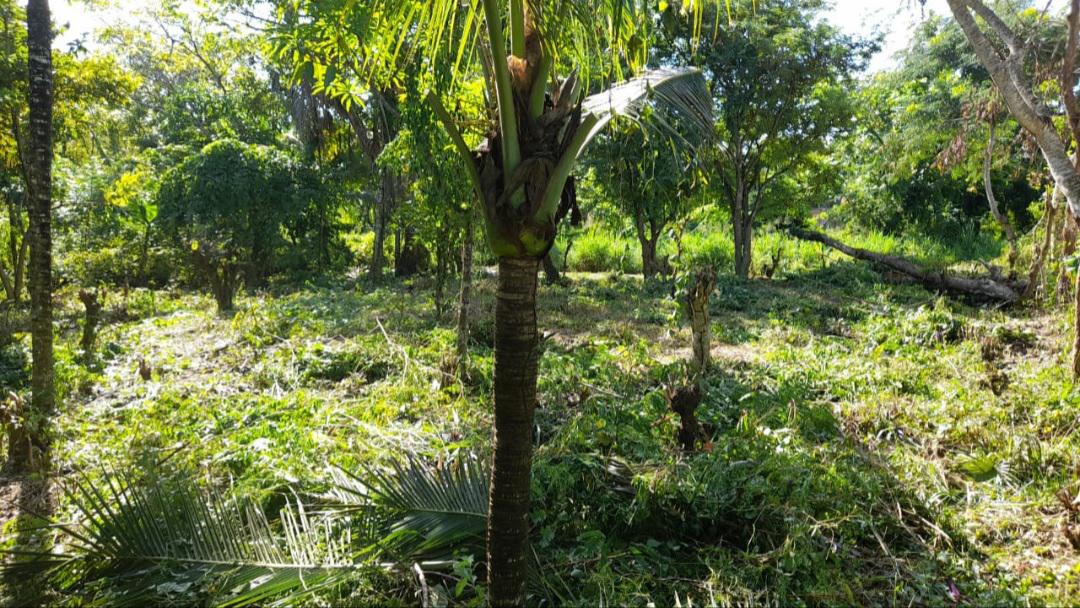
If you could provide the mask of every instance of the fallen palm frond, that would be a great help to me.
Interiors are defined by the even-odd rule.
[[[488,471],[472,458],[437,465],[416,459],[393,463],[387,471],[368,468],[355,475],[336,468],[330,497],[340,508],[312,514],[299,499],[289,500],[273,521],[255,503],[201,488],[190,476],[145,480],[130,473],[113,473],[93,479],[78,473],[64,487],[67,502],[74,507],[75,522],[55,525],[58,535],[52,550],[10,550],[0,568],[0,576],[36,579],[50,593],[93,600],[112,607],[174,603],[218,606],[287,605],[310,601],[313,595],[333,597],[334,591],[365,571],[401,569],[418,560],[427,567],[440,563],[433,559],[450,556],[456,548],[482,539],[486,524]]]
[[[344,506],[362,508],[373,507],[388,518],[380,545],[395,554],[421,557],[447,550],[464,543],[481,539],[485,530],[488,505],[488,469],[476,459],[466,458],[437,465],[413,458],[403,462],[393,462],[387,472],[368,468],[358,475],[335,469],[335,485],[331,497]]]
[[[52,551],[10,551],[0,570],[6,577],[37,577],[51,593],[84,598],[91,597],[109,606],[144,606],[163,602],[223,606],[288,604],[298,602],[317,592],[327,592],[360,570],[375,564],[353,555],[349,534],[327,518],[311,518],[299,501],[287,505],[273,524],[254,502],[227,499],[221,494],[200,488],[192,479],[165,479],[146,484],[123,472],[93,480],[79,473],[64,489],[68,502],[74,506],[77,522],[56,525],[59,535]]]

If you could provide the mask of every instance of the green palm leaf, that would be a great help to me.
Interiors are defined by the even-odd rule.
[[[280,522],[271,523],[260,509],[250,502],[224,499],[220,494],[199,489],[191,479],[169,479],[154,483],[139,483],[120,474],[96,481],[79,474],[65,489],[68,501],[75,507],[77,522],[58,526],[62,538],[53,551],[21,554],[0,566],[4,574],[44,574],[54,591],[80,596],[91,588],[102,590],[106,604],[138,606],[177,600],[177,596],[212,605],[231,606],[293,602],[330,589],[370,563],[355,563],[347,541],[337,534],[335,522],[325,518],[312,519],[298,501],[282,510]]]
[[[636,77],[614,86],[603,92],[588,97],[582,102],[583,122],[591,115],[597,118],[586,141],[590,140],[612,120],[620,116],[641,123],[647,112],[650,119],[645,124],[658,126],[676,138],[685,140],[687,133],[697,139],[707,137],[713,126],[712,100],[701,72],[695,68],[659,68],[645,71]]]
[[[411,457],[408,461],[391,463],[388,471],[368,469],[358,475],[336,470],[333,497],[343,505],[364,508],[374,508],[386,514],[385,535],[381,542],[384,549],[413,557],[431,557],[438,552],[443,552],[465,543],[481,539],[485,530],[488,505],[488,474],[486,466],[471,458],[462,458],[440,466]]]

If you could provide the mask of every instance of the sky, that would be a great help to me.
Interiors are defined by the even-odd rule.
[[[923,19],[933,13],[948,14],[949,10],[945,0],[927,0],[923,7],[918,0],[833,0],[831,8],[824,17],[846,33],[868,35],[879,32],[885,34],[883,50],[872,59],[869,69],[874,72],[895,66],[895,54],[906,47],[914,29]],[[135,9],[152,4],[154,0],[114,0],[114,7],[104,12],[89,10],[81,0],[52,0],[50,4],[53,10],[54,21],[61,26],[68,25],[67,29],[55,42],[56,48],[65,48],[73,41],[130,13]],[[1053,0],[1053,5],[1064,5],[1065,0]]]
[[[826,18],[845,33],[866,36],[879,32],[885,35],[881,51],[871,61],[869,68],[871,72],[892,68],[896,64],[895,55],[906,47],[912,36],[914,30],[924,19],[932,14],[950,14],[946,0],[928,0],[923,7],[917,0],[834,0],[832,9],[826,14]]]

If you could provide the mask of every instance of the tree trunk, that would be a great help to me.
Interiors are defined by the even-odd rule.
[[[492,471],[487,536],[490,604],[494,606],[522,606],[525,602],[525,586],[528,568],[527,555],[529,524],[532,437],[538,370],[538,344],[536,303],[538,260],[531,258],[500,258],[495,323],[495,353],[494,376],[495,394],[494,459]]]
[[[1077,247],[1077,235],[1078,231],[1077,222],[1075,216],[1069,214],[1064,218],[1062,235],[1061,239],[1062,245],[1062,253],[1060,259],[1067,259],[1071,257],[1076,253]],[[1057,289],[1059,306],[1065,306],[1073,285],[1069,278],[1069,272],[1066,264],[1061,264],[1059,272]]]
[[[702,374],[707,370],[711,362],[711,339],[709,303],[711,295],[716,287],[716,274],[714,268],[704,268],[695,272],[691,285],[688,291],[686,304],[692,331],[692,343],[693,365],[697,374]]]
[[[43,422],[55,409],[52,309],[52,245],[51,222],[52,155],[52,92],[51,27],[48,0],[29,0],[27,8],[29,81],[30,143],[29,184],[31,315],[32,357],[32,396],[27,428],[27,440],[13,446],[11,465],[16,470],[45,470],[48,466],[48,433]]]
[[[390,203],[388,199],[392,196],[391,191],[390,177],[384,176],[381,181],[380,193],[375,210],[374,241],[372,255],[368,272],[371,279],[376,281],[381,280],[383,271],[386,264],[385,246],[389,225],[389,214]]]
[[[449,248],[448,242],[449,236],[446,230],[439,230],[439,241],[436,245],[436,270],[434,294],[434,300],[437,322],[441,322],[443,318],[445,305],[445,284],[448,264],[446,252]]]
[[[1034,138],[1044,156],[1056,184],[1063,190],[1073,216],[1080,215],[1080,175],[1069,156],[1067,148],[1049,119],[1047,110],[1035,96],[1029,78],[1023,73],[1023,62],[1026,51],[1024,39],[1014,31],[980,0],[947,0],[952,13],[983,67],[987,69],[1011,114]],[[1001,45],[995,45],[983,31],[975,18],[976,13],[1001,39]],[[1070,75],[1070,83],[1065,83],[1062,89],[1071,89],[1075,84],[1075,75]]]
[[[1061,190],[1055,186],[1052,193],[1046,194],[1046,209],[1044,213],[1045,229],[1043,240],[1036,252],[1030,269],[1028,273],[1028,286],[1023,296],[1026,300],[1038,298],[1044,285],[1044,278],[1043,274],[1046,260],[1053,250],[1054,246],[1054,237],[1057,221],[1057,208],[1060,203]]]
[[[98,327],[100,323],[103,304],[102,292],[86,290],[82,290],[77,294],[85,309],[84,325],[80,342],[80,348],[82,352],[83,360],[89,362],[93,360],[94,349]]]
[[[635,206],[634,216],[636,233],[641,247],[642,267],[643,280],[648,283],[655,278],[659,271],[656,252],[658,238],[657,231],[651,230],[643,209],[639,206]]]
[[[462,251],[462,259],[461,280],[457,321],[457,370],[463,376],[467,373],[470,335],[469,324],[469,309],[471,305],[473,265],[474,235],[473,218],[471,212],[466,222]]]
[[[647,282],[654,280],[659,272],[656,250],[657,246],[656,241],[651,241],[643,235],[639,235],[639,240],[641,245],[643,278]]]
[[[560,272],[552,257],[552,249],[542,260],[542,265],[547,281],[551,284],[557,284],[563,279]]]
[[[1009,245],[1008,265],[1010,272],[1015,271],[1019,253],[1019,247],[1016,232],[1008,218],[1001,209],[993,188],[991,175],[993,152],[996,135],[996,122],[991,118],[989,125],[989,133],[986,153],[984,158],[983,173],[984,189],[992,215],[1001,227]]]
[[[1074,382],[1080,378],[1080,272],[1078,272],[1075,287],[1073,303],[1074,303],[1074,335],[1072,365],[1072,377]]]
[[[1024,281],[1006,281],[993,278],[973,278],[958,276],[927,270],[906,259],[849,246],[822,233],[795,226],[787,227],[788,232],[797,238],[821,243],[854,258],[868,261],[888,269],[911,277],[928,289],[947,291],[981,299],[995,300],[1008,304],[1018,302],[1028,286]]]
[[[749,197],[745,186],[741,183],[737,185],[735,198],[732,202],[732,221],[734,236],[735,273],[741,280],[749,278],[752,261],[752,218],[749,208]]]
[[[735,265],[736,275],[740,278],[745,279],[749,278],[752,262],[752,230],[748,220],[743,219],[734,228],[735,248]]]

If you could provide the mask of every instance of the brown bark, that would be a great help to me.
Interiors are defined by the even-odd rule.
[[[459,374],[463,376],[467,374],[469,350],[470,331],[469,327],[470,321],[469,311],[471,304],[473,270],[474,236],[475,230],[471,212],[466,222],[462,252],[461,282],[457,320],[457,366]]]
[[[691,324],[692,338],[693,366],[698,374],[704,373],[708,368],[711,362],[711,339],[709,303],[712,293],[716,287],[716,272],[711,268],[697,270],[692,279],[692,283],[688,291],[686,305]]]
[[[32,348],[31,405],[27,416],[26,441],[13,442],[10,465],[14,470],[43,470],[48,468],[48,431],[44,422],[55,410],[53,342],[51,197],[52,181],[52,111],[53,95],[50,16],[48,0],[29,0],[27,7],[29,101],[30,127],[29,131],[30,163],[26,168],[29,176],[30,259],[31,325]]]
[[[93,358],[94,347],[96,340],[98,326],[100,325],[103,305],[98,291],[82,290],[77,294],[85,309],[84,323],[80,343],[82,355],[86,361]]]
[[[369,278],[376,281],[381,280],[386,262],[385,248],[389,226],[389,212],[392,187],[388,182],[388,178],[384,176],[380,190],[379,198],[375,208],[374,239],[371,262],[368,270]]]
[[[998,301],[1010,304],[1019,301],[1027,286],[1026,282],[997,280],[993,278],[975,278],[963,277],[927,270],[908,260],[849,246],[822,233],[798,227],[788,227],[788,231],[797,238],[821,243],[854,258],[868,261],[891,270],[911,277],[929,289],[945,291],[978,298]]]
[[[660,262],[657,253],[659,238],[663,230],[663,224],[655,220],[646,218],[645,210],[638,205],[634,212],[635,228],[641,249],[642,263],[642,272],[644,280],[648,282],[665,273],[665,265]]]
[[[677,434],[677,438],[683,451],[689,453],[694,451],[698,440],[704,436],[700,423],[697,419],[696,412],[703,399],[701,388],[696,381],[689,384],[678,388],[669,393],[669,405],[671,410],[679,416],[681,424]]]
[[[490,604],[494,606],[522,606],[525,602],[525,585],[528,568],[526,556],[528,544],[533,421],[535,408],[538,367],[538,345],[536,301],[538,260],[531,258],[501,258],[499,264],[495,327],[494,392],[495,396],[494,455],[491,482],[487,537]]]

